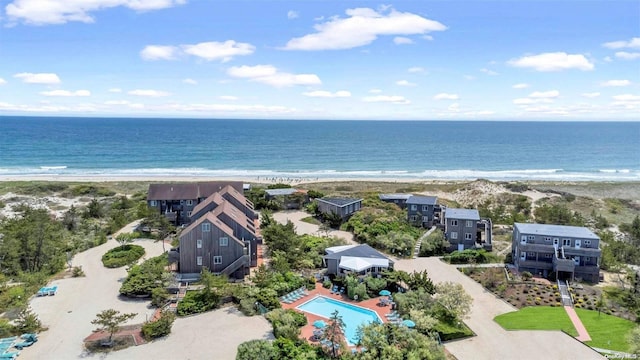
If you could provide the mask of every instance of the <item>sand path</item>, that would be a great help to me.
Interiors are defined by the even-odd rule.
[[[296,234],[306,234],[319,236],[324,235],[324,232],[319,230],[319,226],[301,221],[301,219],[311,216],[307,213],[302,211],[281,211],[273,214],[273,219],[282,224],[286,224],[288,221],[292,221],[296,229]],[[354,239],[353,233],[339,230],[332,230],[327,234],[330,236],[334,236],[343,239],[348,244],[359,245]]]

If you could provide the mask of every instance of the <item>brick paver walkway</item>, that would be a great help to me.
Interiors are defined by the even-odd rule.
[[[563,306],[566,312],[573,324],[578,333],[577,339],[582,342],[590,341],[591,340],[590,336],[587,331],[582,322],[578,316],[574,308],[570,306]]]

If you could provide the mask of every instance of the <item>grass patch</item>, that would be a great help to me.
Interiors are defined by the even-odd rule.
[[[629,352],[629,345],[626,341],[627,334],[634,328],[635,324],[631,321],[603,313],[599,316],[597,311],[581,309],[576,309],[576,312],[582,321],[592,340],[585,344],[594,347],[625,352]]]
[[[436,324],[434,329],[437,331],[442,341],[446,341],[470,337],[475,335],[472,330],[463,323],[461,322],[459,326],[455,326],[441,321]]]
[[[119,246],[108,251],[102,256],[102,261],[104,266],[108,268],[115,268],[124,266],[135,262],[139,259],[145,254],[145,250],[142,246],[127,244],[129,245]]]
[[[494,318],[497,323],[507,330],[562,330],[573,336],[578,336],[577,332],[563,307],[554,307],[539,306],[535,307],[527,307],[523,308],[518,311],[500,315]]]
[[[322,224],[319,220],[312,216],[307,216],[309,217],[302,218],[301,221],[307,223],[315,225],[319,225],[318,226]]]

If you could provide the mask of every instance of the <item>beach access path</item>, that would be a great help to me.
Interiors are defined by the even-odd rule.
[[[282,211],[273,213],[273,219],[281,224],[285,224],[290,221],[294,224],[297,234],[306,234],[319,236],[323,236],[325,235],[318,225],[312,224],[302,221],[303,218],[310,217],[311,215],[303,211]],[[328,234],[328,236],[333,236],[345,240],[347,244],[358,245],[358,244],[354,239],[354,235],[349,232],[338,230],[331,230]]]
[[[566,334],[559,331],[530,331],[526,330],[510,331],[505,330],[493,320],[495,316],[508,312],[517,311],[514,307],[499,299],[480,285],[460,272],[456,267],[449,265],[434,257],[403,260],[398,260],[393,267],[397,270],[403,270],[409,272],[427,270],[430,278],[436,283],[448,281],[461,284],[473,299],[472,309],[465,322],[476,335],[470,338],[446,343],[445,348],[458,359],[473,359],[477,360],[510,359],[528,360],[549,359],[604,359],[599,353]]]
[[[119,297],[119,289],[126,276],[126,268],[107,269],[102,265],[101,258],[106,251],[120,245],[113,238],[106,243],[78,254],[73,258],[72,266],[81,266],[87,277],[69,278],[52,281],[49,285],[58,285],[58,290],[55,296],[34,297],[29,304],[48,330],[38,334],[38,342],[22,351],[19,359],[82,359],[87,358],[106,359],[152,359],[156,360],[171,359],[234,359],[238,345],[247,340],[269,338],[271,334],[271,326],[262,316],[246,317],[233,308],[224,308],[204,314],[176,320],[168,337],[145,344],[110,353],[88,354],[83,347],[83,340],[92,333],[96,326],[90,323],[100,311],[113,308],[124,313],[137,313],[136,317],[127,322],[126,325],[139,324],[151,318],[155,310],[149,307],[149,300],[133,300]],[[144,246],[146,259],[160,255],[162,251],[162,244],[153,240],[135,240],[135,244]],[[136,223],[132,223],[119,232],[131,232]]]

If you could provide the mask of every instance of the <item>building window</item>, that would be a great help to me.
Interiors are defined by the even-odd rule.
[[[192,215],[192,211],[188,211],[187,214],[188,217],[191,217]]]
[[[585,263],[587,263],[591,261],[591,258],[590,257],[586,257],[585,259]]]
[[[565,239],[561,240],[563,241],[563,246],[570,246],[571,244],[571,239]]]
[[[465,240],[472,240],[472,234],[470,233],[465,233]]]
[[[411,215],[410,219],[412,220],[410,221],[417,221],[418,217],[417,215]]]
[[[155,206],[153,207],[157,206],[157,201],[155,200],[151,200],[150,202],[150,206]]]
[[[223,237],[219,238],[219,245],[222,246],[228,246],[228,239],[229,241],[228,237]]]
[[[196,262],[198,266],[202,266],[202,256],[197,256],[196,261]]]
[[[457,239],[458,237],[458,233],[456,232],[452,232],[451,235],[451,239]]]
[[[534,242],[535,238],[535,236],[531,235],[528,236],[528,241],[530,242]]]
[[[189,206],[193,205],[193,200],[187,200],[186,203],[186,205],[190,205]]]
[[[214,256],[213,258],[214,264],[222,264],[222,256]]]
[[[180,200],[180,205],[184,205],[184,200]]]
[[[422,207],[422,211],[428,211],[428,206],[424,205]]]
[[[552,240],[552,238],[550,237],[545,237],[544,240],[546,242],[551,242]]]
[[[208,223],[203,223],[202,226],[202,231],[205,232],[210,232],[210,225],[212,224]]]
[[[428,222],[429,220],[428,216],[423,216],[422,219],[423,222]]]
[[[451,220],[451,226],[456,226],[458,225],[458,221],[456,220]]]
[[[161,203],[162,205],[166,205],[166,201],[164,200],[162,200]]]
[[[554,245],[558,245],[559,243],[559,238],[553,238],[553,243]]]
[[[591,244],[591,240],[584,240],[584,242],[585,246],[589,247]]]
[[[197,248],[202,248],[202,239],[197,239]]]
[[[466,220],[466,227],[473,227],[473,221],[468,220],[467,222]]]
[[[520,260],[525,260],[526,258],[526,252],[521,252],[520,258],[522,259]]]
[[[411,210],[413,211],[417,211],[417,205],[411,205]]]
[[[544,256],[546,258],[552,258],[553,255],[549,253],[545,253]]]

